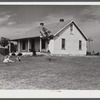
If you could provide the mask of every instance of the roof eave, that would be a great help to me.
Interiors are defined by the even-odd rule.
[[[38,38],[41,36],[37,36],[35,37],[30,37],[24,38],[14,39],[10,39],[10,41],[16,41],[26,39]]]
[[[57,32],[53,35],[55,36],[63,30],[71,23],[73,22],[71,20],[70,22]]]
[[[87,37],[85,36],[76,23],[73,21],[73,23],[77,28],[80,32],[82,36],[83,36],[86,41],[88,41]]]

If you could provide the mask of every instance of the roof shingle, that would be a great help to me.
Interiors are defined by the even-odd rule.
[[[85,36],[74,22],[70,20],[66,20],[68,21],[54,23],[50,24],[44,24],[44,27],[50,31],[51,31],[51,35],[57,35],[55,34],[59,33],[59,31],[63,29],[72,22],[73,22],[73,23],[80,32],[83,37],[87,40],[86,36]],[[16,40],[29,38],[40,37],[41,35],[40,30],[41,32],[41,26],[36,26],[38,27],[34,27],[30,30],[26,32],[20,32],[20,34],[18,33],[17,35],[17,33],[11,36],[10,37],[11,40]]]
[[[39,37],[41,34],[40,35],[41,26],[36,26],[38,27],[34,27],[30,30],[26,32],[20,32],[20,34],[18,33],[17,35],[17,33],[11,36],[10,38],[11,40],[15,40],[27,38]],[[72,21],[70,19],[69,21],[61,22],[54,23],[50,24],[45,24],[44,27],[46,27],[50,32],[51,30],[51,35],[53,35],[63,28],[65,26],[70,22]]]

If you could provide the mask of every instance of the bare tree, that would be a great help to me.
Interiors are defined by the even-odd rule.
[[[42,30],[40,32],[43,39],[46,39],[48,44],[49,44],[50,40],[54,38],[53,37],[55,36],[51,35],[51,31],[50,31],[46,28],[43,26],[42,25]],[[47,51],[49,51],[48,49]]]

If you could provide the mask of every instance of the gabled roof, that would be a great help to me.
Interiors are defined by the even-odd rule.
[[[85,39],[87,40],[86,36],[84,35],[74,22],[75,21],[73,21],[67,20],[69,21],[60,22],[49,24],[44,25],[44,27],[46,27],[50,32],[51,30],[51,35],[55,35],[54,36],[64,29],[72,23],[73,23],[80,32]],[[41,26],[37,26],[39,27],[35,27],[30,30],[29,31],[18,34],[16,34],[9,39],[13,40],[16,40],[28,38],[39,37],[41,36],[40,32],[41,28]]]
[[[82,32],[78,26],[79,25],[75,25],[77,24],[73,21],[71,21],[61,29],[55,34],[53,35],[55,36],[65,29],[67,27],[72,23],[73,23],[80,33],[87,42],[88,39],[87,38]]]

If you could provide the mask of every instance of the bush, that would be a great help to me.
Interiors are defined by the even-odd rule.
[[[91,55],[91,52],[87,52],[86,55]]]
[[[48,50],[47,53],[50,54],[50,50]]]
[[[4,55],[9,55],[9,49],[5,48],[0,48],[0,54],[6,56]]]
[[[32,52],[32,49],[29,49],[30,52]]]
[[[10,54],[13,56],[16,56],[16,54],[14,53]]]
[[[33,51],[33,56],[36,56],[36,50],[34,48],[33,50],[32,53]]]
[[[22,53],[18,53],[17,57],[18,56],[22,56]]]
[[[98,52],[96,53],[95,54],[95,55],[99,55],[99,52]]]

